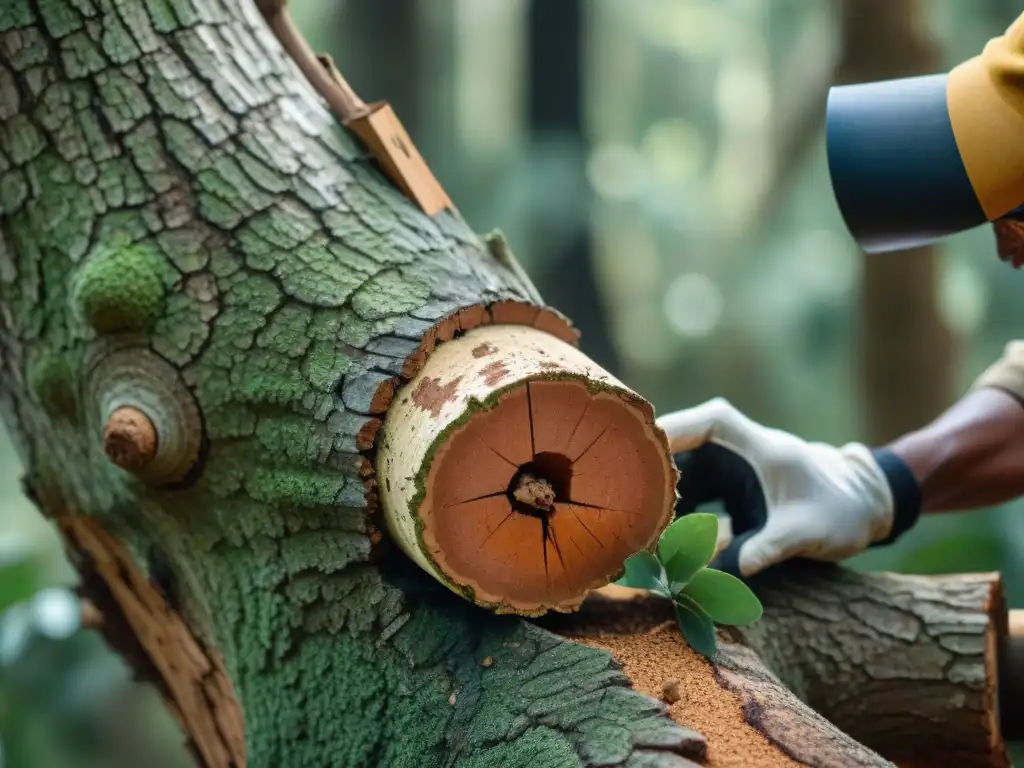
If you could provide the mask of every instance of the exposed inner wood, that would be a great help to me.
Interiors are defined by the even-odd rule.
[[[627,556],[652,544],[669,520],[675,497],[675,469],[668,457],[667,440],[655,423],[650,406],[568,344],[548,333],[520,325],[484,324],[438,346],[389,410],[376,463],[388,525],[403,550],[430,573],[483,606],[527,614],[576,608],[588,590],[608,583],[618,574]]]
[[[664,517],[659,505],[665,504],[665,474],[657,455],[658,448],[641,416],[614,394],[590,393],[584,383],[569,381],[530,381],[503,397],[495,408],[476,414],[438,450],[426,481],[428,490],[420,510],[424,540],[440,567],[458,583],[468,585],[485,601],[506,601],[515,606],[566,605],[577,602],[588,589],[615,577],[627,556],[647,546],[658,532]]]
[[[139,472],[145,469],[157,455],[158,447],[158,437],[156,429],[151,420],[137,408],[127,406],[116,409],[110,416],[105,426],[103,436],[103,445],[105,453],[112,463],[128,471]]]
[[[245,768],[245,746],[242,714],[230,680],[216,651],[197,639],[182,617],[173,609],[140,571],[124,548],[91,517],[69,515],[56,517],[56,522],[80,574],[88,599],[83,602],[83,626],[100,629],[107,640],[145,681],[156,685],[170,711],[188,738],[188,747],[204,768]]]

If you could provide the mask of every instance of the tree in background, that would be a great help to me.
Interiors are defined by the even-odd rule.
[[[531,0],[528,9],[528,120],[530,140],[537,146],[552,143],[570,153],[574,161],[575,185],[582,197],[589,202],[591,193],[584,169],[590,146],[585,121],[583,75],[586,32],[586,2],[582,0]],[[594,360],[610,371],[618,373],[622,367],[609,330],[608,314],[595,267],[588,204],[583,217],[568,224],[569,232],[555,239],[560,246],[547,251],[550,261],[536,266],[550,301],[571,316],[581,332],[583,347]],[[537,226],[543,227],[543,218],[537,217]]]
[[[943,324],[938,303],[941,262],[937,246],[925,246],[904,252],[865,258],[861,302],[861,349],[867,440],[879,445],[928,423],[952,403],[956,390],[956,344],[952,332]],[[843,83],[891,79],[931,73],[942,68],[937,45],[930,39],[916,1],[848,0],[842,3],[843,15],[842,57],[838,78]]]

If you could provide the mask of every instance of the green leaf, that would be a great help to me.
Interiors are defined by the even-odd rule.
[[[682,592],[698,603],[711,618],[719,624],[739,626],[752,623],[761,617],[763,610],[761,603],[754,593],[739,579],[722,571],[707,568],[698,572]]]
[[[622,586],[655,591],[667,596],[668,590],[662,566],[658,559],[651,553],[645,550],[636,553],[627,559],[625,563],[625,573],[616,583]]]
[[[712,513],[696,513],[681,517],[671,524],[662,535],[658,544],[658,555],[665,568],[670,581],[684,584],[690,581],[694,574],[709,563],[714,555],[718,531],[718,518]]]
[[[677,620],[683,635],[689,645],[696,651],[709,658],[716,654],[717,644],[713,621],[701,608],[686,596],[682,596],[679,600],[674,601]]]

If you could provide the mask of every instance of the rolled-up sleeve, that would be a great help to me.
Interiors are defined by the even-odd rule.
[[[975,389],[987,387],[1003,389],[1024,403],[1024,341],[1013,341],[1006,346],[1002,358],[992,365],[977,378],[972,388]]]

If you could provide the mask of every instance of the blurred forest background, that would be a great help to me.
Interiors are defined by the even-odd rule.
[[[665,411],[723,395],[755,419],[817,440],[881,442],[923,424],[949,405],[1024,327],[1024,279],[996,259],[992,233],[987,227],[914,252],[865,258],[845,232],[830,191],[822,131],[826,95],[831,84],[941,71],[976,53],[1024,9],[1012,0],[362,0],[290,0],[294,15],[315,49],[329,52],[364,98],[389,98],[446,189],[478,232],[500,227],[547,299],[577,321],[585,351]],[[92,632],[75,632],[76,616],[60,587],[72,579],[50,528],[20,494],[18,459],[0,431],[0,609],[10,606],[0,621],[0,768],[189,766],[173,724],[150,690],[130,684],[123,666]],[[855,567],[919,573],[1002,570],[1012,606],[1024,608],[1024,501],[997,509],[927,520],[893,547],[856,557]]]

